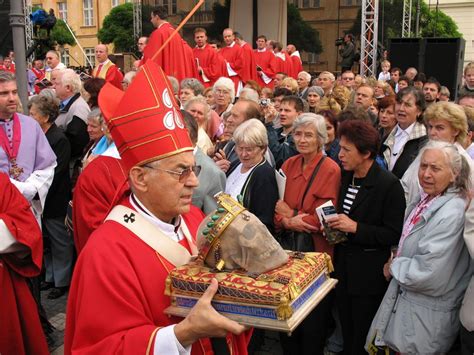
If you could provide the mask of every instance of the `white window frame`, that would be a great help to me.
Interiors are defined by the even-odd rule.
[[[83,26],[94,26],[94,9],[93,0],[84,0],[82,1],[83,7]]]
[[[111,4],[112,8],[117,6],[120,5],[120,0],[111,0]]]
[[[294,0],[291,2],[296,6],[301,9],[320,8],[321,6],[321,0],[307,0],[306,1],[310,1],[309,2],[308,6],[305,6],[305,1],[306,0]]]
[[[84,59],[84,66],[89,66],[89,60],[94,68],[95,66],[95,59],[96,61],[95,54],[95,48],[84,48],[84,51],[86,56]],[[87,58],[89,59],[88,61]]]
[[[166,7],[168,11],[168,15],[173,15],[177,13],[177,0],[158,0],[155,2],[157,6],[162,6]]]
[[[58,2],[58,13],[59,19],[63,20],[67,22],[67,11],[68,13],[67,2],[65,1],[61,2]]]
[[[67,67],[69,67],[70,63],[70,59],[69,50],[68,48],[64,48],[60,56],[61,57],[60,59],[61,63],[62,63]]]

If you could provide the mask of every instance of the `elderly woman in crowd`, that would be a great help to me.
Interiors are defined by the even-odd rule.
[[[395,95],[394,91],[393,90],[388,82],[381,80],[379,80],[375,83],[374,88],[374,94],[375,98],[379,100],[386,96]]]
[[[194,97],[187,101],[185,105],[185,110],[191,114],[198,124],[198,133],[196,146],[200,148],[207,155],[208,150],[213,148],[213,144],[208,135],[207,130],[208,126],[208,122],[210,118],[211,110],[205,99],[200,96],[198,97]]]
[[[311,236],[314,251],[327,253],[332,257],[333,249],[321,232],[321,224],[314,209],[330,200],[336,206],[340,184],[340,168],[335,162],[324,155],[323,150],[327,139],[326,122],[322,116],[311,113],[304,113],[294,121],[293,135],[296,147],[299,154],[286,160],[281,168],[287,177],[284,200],[279,200],[276,206],[275,220],[277,228],[285,232],[280,232],[281,239],[293,232],[293,237],[303,237],[299,232],[305,232]],[[281,339],[285,354],[322,354],[326,339],[327,321],[330,314],[330,307],[329,300],[325,299],[318,306],[289,337],[282,334]],[[279,240],[284,246],[287,241]]]
[[[324,91],[321,87],[317,86],[312,86],[308,88],[307,93],[307,97],[306,99],[308,103],[309,107],[309,112],[314,113],[318,112],[318,105],[322,97],[324,97]]]
[[[262,223],[266,225],[272,233],[274,229],[274,212],[276,203],[278,199],[278,189],[274,170],[264,157],[268,144],[268,140],[265,127],[262,122],[257,119],[251,119],[238,126],[234,132],[233,137],[235,144],[235,150],[240,161],[240,164],[236,165],[234,169],[229,171],[226,184],[226,192],[244,205],[247,209],[258,217]]]
[[[431,105],[427,108],[424,114],[424,121],[427,128],[429,139],[450,143],[455,145],[458,150],[467,160],[474,169],[474,164],[463,147],[468,128],[466,114],[462,107],[456,104],[448,102],[439,102]],[[418,199],[420,194],[421,188],[417,179],[420,162],[420,157],[418,156],[406,171],[401,180],[408,203]]]
[[[381,150],[389,170],[400,179],[409,166],[416,157],[422,147],[428,140],[426,129],[421,121],[423,112],[426,106],[424,96],[422,92],[414,87],[407,87],[397,93],[396,99],[395,112],[397,123],[395,127],[386,139]]]
[[[445,142],[431,141],[421,152],[420,167],[418,173],[418,179],[423,191],[417,200],[407,207],[405,221],[397,252],[390,266],[390,273],[393,278],[374,319],[366,341],[381,346],[385,345],[399,353],[422,354],[434,354],[447,353],[456,339],[459,328],[459,310],[461,306],[461,300],[470,278],[470,258],[463,240],[464,214],[470,187],[469,177],[470,173],[468,164],[454,145]]]
[[[368,122],[350,119],[341,123],[338,128],[340,149],[339,156],[343,169],[341,186],[337,208],[338,217],[328,221],[330,227],[346,233],[349,241],[335,245],[335,274],[339,282],[336,288],[336,297],[343,333],[345,352],[352,354],[363,354],[366,334],[388,285],[383,273],[383,267],[391,252],[391,245],[397,245],[402,228],[405,201],[402,188],[397,178],[379,166],[375,161],[379,146],[379,136],[375,128]]]
[[[213,109],[222,119],[222,114],[230,111],[233,105],[235,98],[235,87],[233,82],[231,79],[224,77],[220,77],[215,83],[213,87],[214,103]]]
[[[88,114],[87,121],[87,131],[89,135],[90,140],[88,144],[85,149],[85,152],[81,160],[83,168],[85,163],[92,153],[92,151],[103,136],[104,134],[104,121],[100,110],[97,106]]]
[[[69,286],[71,277],[74,258],[74,245],[72,239],[67,233],[64,222],[71,193],[71,183],[69,175],[69,163],[71,152],[70,144],[62,130],[56,126],[54,122],[59,112],[59,100],[48,97],[36,96],[31,98],[28,105],[30,114],[39,124],[45,134],[48,141],[57,158],[57,164],[55,168],[54,177],[46,199],[42,217],[42,229],[45,240],[44,262],[46,271],[45,276],[45,281],[42,285],[43,290],[52,288],[48,295],[48,299],[55,299],[63,295]]]
[[[379,135],[382,142],[386,139],[395,126],[396,126],[397,122],[395,114],[395,107],[396,101],[394,95],[389,95],[391,96],[386,96],[382,98],[378,101],[379,113],[378,112],[379,131]]]
[[[187,101],[194,97],[202,94],[204,90],[204,87],[200,81],[194,78],[186,78],[181,81],[180,86],[180,92],[179,96],[180,102],[182,107],[184,107]]]

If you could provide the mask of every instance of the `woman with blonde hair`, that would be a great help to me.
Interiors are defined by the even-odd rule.
[[[298,93],[298,83],[295,79],[291,77],[284,78],[281,84],[280,87],[285,88],[286,88],[291,91],[293,95],[297,95]]]

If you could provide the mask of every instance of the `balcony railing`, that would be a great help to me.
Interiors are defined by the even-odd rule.
[[[211,11],[197,11],[191,18],[188,22],[189,25],[205,24],[209,24],[213,22],[214,21],[213,12]]]

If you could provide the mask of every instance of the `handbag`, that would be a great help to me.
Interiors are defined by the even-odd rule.
[[[312,233],[287,230],[283,229],[278,233],[276,238],[278,242],[279,242],[283,249],[288,250],[304,252],[314,252],[315,249],[313,240]],[[305,198],[326,156],[322,156],[322,157],[316,166],[311,176],[300,203],[300,210],[302,209]]]

